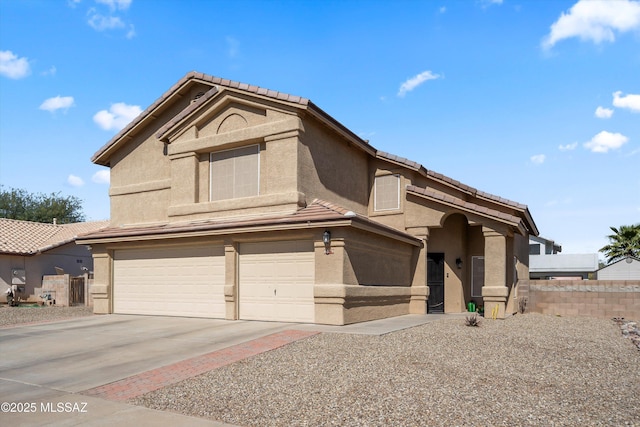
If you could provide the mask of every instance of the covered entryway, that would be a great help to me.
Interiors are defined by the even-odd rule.
[[[315,267],[313,241],[282,241],[278,242],[243,243],[240,245],[239,266],[239,319],[297,322],[314,322],[314,300],[313,289],[315,278]]]
[[[222,246],[202,246],[200,247],[176,247],[116,250],[114,254],[113,280],[114,286],[114,313],[217,318],[225,318],[224,283],[225,279],[224,260],[224,250]]]

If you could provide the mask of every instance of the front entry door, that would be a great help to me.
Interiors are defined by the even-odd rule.
[[[427,304],[428,308],[428,313],[444,313],[444,276],[445,272],[444,265],[444,253],[427,253],[427,282],[430,292]]]

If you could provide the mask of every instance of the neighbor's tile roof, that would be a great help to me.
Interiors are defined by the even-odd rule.
[[[57,225],[45,223],[40,223],[0,218],[0,253],[22,255],[31,255],[51,249],[73,241],[80,235],[92,232],[108,226],[109,222],[107,221],[86,222],[69,224],[61,224]]]
[[[262,227],[305,225],[316,227],[344,221],[356,222],[367,225],[371,229],[375,229],[401,238],[419,241],[415,237],[395,229],[369,219],[365,216],[359,215],[345,208],[316,198],[312,203],[292,213],[272,216],[210,220],[201,220],[177,223],[165,223],[156,225],[112,227],[101,229],[82,237],[83,241],[107,240],[115,238],[133,238],[147,236],[176,234],[178,238],[182,234],[194,233],[199,234],[222,234],[236,232],[250,232]],[[348,222],[339,225],[348,225]]]

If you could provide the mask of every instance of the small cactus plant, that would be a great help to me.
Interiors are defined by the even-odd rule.
[[[480,326],[480,322],[477,316],[477,314],[474,314],[470,316],[466,316],[465,321],[465,325],[467,326],[476,327]]]

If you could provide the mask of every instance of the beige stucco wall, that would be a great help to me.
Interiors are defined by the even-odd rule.
[[[345,324],[405,314],[425,312],[426,307],[420,308],[419,302],[425,300],[427,293],[426,286],[412,286],[420,248],[409,243],[347,227],[328,228],[332,234],[331,252],[327,255],[321,237],[326,228],[322,228],[254,233],[167,240],[163,241],[161,245],[225,245],[225,295],[227,319],[237,319],[238,289],[238,245],[247,242],[262,242],[290,240],[310,240],[314,242],[315,252],[315,268],[316,322],[327,324]],[[113,253],[119,249],[152,247],[161,243],[156,241],[98,244],[93,247],[96,278],[92,286],[92,293],[95,313],[111,313],[113,309],[113,286],[111,273],[113,268]],[[424,270],[420,270],[418,274],[424,274]],[[409,307],[413,298],[413,308]]]
[[[165,145],[155,137],[156,131],[188,105],[190,99],[184,98],[158,116],[154,122],[113,154],[110,159],[110,182],[111,224],[115,226],[130,224],[148,223],[166,221],[170,199],[171,175],[170,161],[166,153]]]
[[[368,194],[371,183],[368,164],[369,156],[361,150],[351,145],[334,132],[310,117],[304,121],[304,132],[301,136],[298,148],[298,162],[297,177],[299,184],[299,190],[306,195],[308,203],[315,198],[326,200],[352,210],[357,213],[366,215],[368,203]]]
[[[518,257],[517,277],[528,277],[528,246],[526,237],[518,236],[505,224],[425,198],[406,194],[406,185],[416,185],[516,215],[512,207],[494,205],[450,184],[393,162],[377,158],[350,143],[344,136],[299,107],[226,89],[203,105],[193,117],[187,117],[165,136],[166,145],[155,137],[157,130],[185,108],[196,93],[210,88],[196,85],[123,147],[111,155],[111,184],[112,224],[144,224],[291,213],[319,198],[354,211],[384,225],[425,238],[426,248],[419,249],[409,244],[352,228],[333,229],[333,254],[324,255],[320,229],[305,232],[316,244],[316,269],[317,301],[321,322],[337,324],[420,311],[428,289],[425,282],[425,258],[428,251],[445,253],[445,312],[462,312],[471,298],[471,256],[485,256],[487,294],[483,300],[502,305],[500,315],[513,310],[517,294],[512,259]],[[209,202],[210,182],[210,153],[255,144],[259,147],[259,196]],[[237,243],[254,239],[285,240],[302,236],[301,231],[224,236],[225,253],[228,272],[226,288],[227,319],[236,317],[237,274],[230,270],[237,262]],[[111,268],[113,249],[130,246],[134,243],[116,245],[96,245],[95,305],[97,312],[111,312]],[[377,175],[400,174],[400,206],[398,210],[379,212],[374,211],[373,183]],[[167,240],[140,244],[145,245],[166,244]],[[462,269],[456,266],[456,258],[462,259]],[[192,244],[197,241],[179,239],[181,243]]]
[[[40,288],[42,284],[42,277],[45,275],[56,275],[55,267],[59,267],[72,276],[78,276],[84,274],[81,267],[85,267],[89,270],[93,270],[93,261],[90,253],[85,246],[70,243],[40,254],[32,256],[22,256],[0,255],[0,295],[4,298],[4,291],[11,282],[12,274],[12,269],[24,269],[26,278],[25,292],[20,297],[25,297],[34,296],[30,299],[40,302],[39,295],[35,295],[35,288]]]

